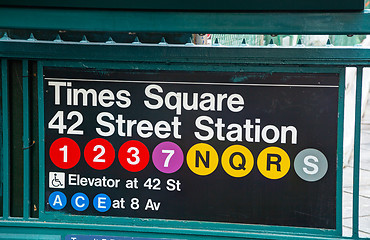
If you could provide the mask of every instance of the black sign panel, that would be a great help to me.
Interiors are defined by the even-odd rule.
[[[305,227],[336,229],[336,194],[338,102],[339,74],[329,73],[244,73],[222,72],[142,71],[81,69],[44,67],[45,137],[45,147],[46,211],[59,211],[67,213],[85,215],[184,220]]]

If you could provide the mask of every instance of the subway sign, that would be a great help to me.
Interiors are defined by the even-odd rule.
[[[44,67],[45,163],[45,211],[50,212],[60,212],[64,214],[228,223],[336,229],[336,200],[338,109],[339,73],[241,72],[149,71]]]

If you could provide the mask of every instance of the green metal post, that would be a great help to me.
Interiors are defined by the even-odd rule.
[[[23,170],[23,175],[24,173],[23,182],[23,215],[24,219],[28,219],[30,216],[30,152],[29,148],[30,144],[29,135],[29,92],[28,69],[28,60],[22,60],[22,68],[23,76],[22,74],[23,86],[23,157],[24,155],[23,162],[24,165]]]
[[[2,81],[2,97],[3,119],[3,156],[2,160],[3,174],[3,218],[7,219],[9,216],[10,203],[9,202],[9,186],[10,182],[9,177],[9,120],[8,97],[8,73],[7,75],[8,68],[6,59],[1,59]]]
[[[337,198],[336,221],[336,225],[337,233],[341,236],[343,232],[342,225],[342,220],[343,214],[342,209],[343,199],[342,195],[343,185],[343,145],[344,123],[344,109],[345,87],[345,68],[343,68],[340,75],[339,90],[339,95],[338,118],[338,133],[337,140],[338,144],[337,157],[337,195],[336,193]]]
[[[41,217],[44,210],[44,206],[45,202],[44,197],[45,193],[44,188],[45,184],[44,173],[44,162],[45,158],[44,153],[45,153],[44,144],[44,110],[43,103],[44,105],[43,98],[43,69],[42,65],[39,61],[37,64],[37,71],[38,91],[38,95],[39,117],[38,121],[39,121],[39,172],[39,184],[40,188],[39,195],[39,213]]]
[[[362,87],[363,67],[357,67],[356,88],[356,94],[355,117],[355,126],[354,149],[354,155],[353,190],[353,226],[352,230],[353,238],[358,238],[359,234],[359,192],[360,158],[360,154],[361,132],[361,111],[362,91]]]

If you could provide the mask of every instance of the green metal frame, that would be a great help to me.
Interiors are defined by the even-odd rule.
[[[103,31],[108,32],[112,31],[131,32],[152,32],[205,33],[277,34],[339,34],[343,35],[350,34],[366,34],[370,33],[370,10],[366,10],[357,12],[251,12],[247,13],[235,12],[205,12],[147,11],[128,11],[85,9],[25,8],[18,8],[4,7],[0,9],[0,28],[7,29],[47,29],[77,31]]]
[[[67,42],[39,41],[15,40],[2,40],[0,43],[0,58],[26,59],[39,60],[80,61],[84,60],[90,62],[99,61],[131,63],[137,62],[150,63],[160,63],[160,62],[180,65],[184,63],[193,62],[196,68],[201,69],[206,64],[204,56],[207,56],[207,62],[214,64],[222,64],[225,66],[239,64],[243,65],[248,64],[252,64],[261,66],[276,65],[287,66],[291,65],[320,66],[369,66],[370,48],[362,47],[293,47],[272,47],[268,46],[260,47],[234,47],[212,46],[203,47],[199,46],[183,45],[171,45],[118,43],[114,44],[102,43],[85,43]]]
[[[243,238],[262,239],[358,239],[359,182],[361,103],[362,68],[370,66],[370,48],[320,47],[224,47],[218,46],[206,47],[178,45],[86,43],[18,40],[0,40],[2,108],[2,144],[3,216],[0,220],[0,239],[59,239],[70,233],[96,235],[190,239],[238,239]],[[338,131],[337,205],[337,230],[328,230],[272,226],[264,226],[186,221],[151,220],[145,219],[87,216],[76,216],[45,212],[44,188],[45,184],[44,149],[43,66],[49,66],[133,69],[147,69],[207,71],[302,72],[333,72],[340,73]],[[192,12],[126,11],[70,9],[33,9],[5,7],[0,9],[0,29],[49,29],[85,31],[147,32],[216,33],[285,34],[370,34],[370,11],[321,13],[317,12],[294,13],[280,12],[252,12],[248,13],[228,12]],[[23,111],[24,185],[23,218],[10,217],[9,208],[9,128],[8,63],[9,59],[21,59],[23,64]],[[342,177],[344,93],[344,70],[346,66],[356,66],[358,70],[356,101],[355,155],[353,207],[353,238],[342,238]],[[29,190],[30,156],[28,148],[30,144],[30,106],[27,101],[29,94],[28,64],[31,60],[37,62],[38,89],[39,173],[39,218],[30,218],[30,194]],[[15,229],[28,234],[14,234]]]
[[[29,60],[37,60],[39,119],[39,126],[44,125],[43,98],[43,66],[78,67],[104,69],[138,69],[148,70],[153,69],[170,70],[254,72],[330,72],[340,73],[338,131],[337,208],[337,227],[335,231],[331,230],[270,226],[265,226],[185,221],[151,220],[146,219],[88,216],[76,216],[44,211],[44,171],[44,129],[39,127],[40,142],[39,147],[40,189],[39,196],[40,215],[39,219],[24,219],[4,218],[0,225],[3,232],[11,233],[15,228],[37,234],[49,234],[58,239],[57,233],[63,236],[70,233],[125,236],[158,237],[185,239],[203,239],[206,235],[208,239],[233,238],[283,239],[343,239],[342,235],[342,159],[344,96],[344,66],[368,66],[370,49],[358,48],[343,48],[325,47],[321,48],[239,47],[232,48],[222,47],[213,47],[201,48],[196,46],[174,45],[163,46],[151,44],[134,45],[130,44],[78,43],[59,43],[38,41],[37,42],[9,40],[0,42],[0,56],[3,60],[1,64],[6,65],[6,58],[24,59],[24,64]],[[3,110],[5,113],[6,97],[6,81],[2,81],[3,99]],[[3,70],[3,79],[7,79],[6,75]],[[24,147],[28,141],[25,137]],[[4,127],[7,119],[3,119]],[[8,147],[5,143],[3,151]],[[97,220],[102,224],[96,225]],[[209,57],[206,61],[203,56]],[[4,140],[7,135],[3,133]],[[294,235],[299,232],[299,236]]]

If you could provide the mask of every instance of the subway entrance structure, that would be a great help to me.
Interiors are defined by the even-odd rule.
[[[81,9],[81,2],[50,5],[37,1],[30,7],[20,0],[10,5],[4,3],[0,11],[3,35],[0,41],[1,69],[2,156],[1,161],[2,198],[1,239],[278,239],[358,239],[359,131],[361,108],[361,88],[363,68],[369,65],[370,49],[363,47],[307,47],[249,46],[225,47],[216,45],[205,47],[178,41],[195,33],[308,34],[335,34],[339,35],[370,34],[369,12],[363,9],[363,2],[350,3],[342,1],[336,5],[292,5],[288,3],[266,9],[256,3],[248,6],[232,2],[226,8],[216,4],[212,7],[200,4],[179,5],[168,2],[159,9],[146,2],[141,6],[131,3],[115,5],[109,1],[103,6],[97,2],[87,9]],[[353,237],[342,237],[343,134],[345,83],[345,68],[349,66],[357,67],[357,86],[353,215]],[[108,36],[123,32],[172,34],[180,33],[174,44],[159,38],[157,43],[146,43],[134,38],[129,42],[119,42]],[[82,41],[68,40],[62,34],[70,31],[81,34]],[[82,35],[91,33],[106,37],[105,41],[89,41]],[[23,40],[15,30],[35,33]],[[35,39],[37,31],[43,39]]]

